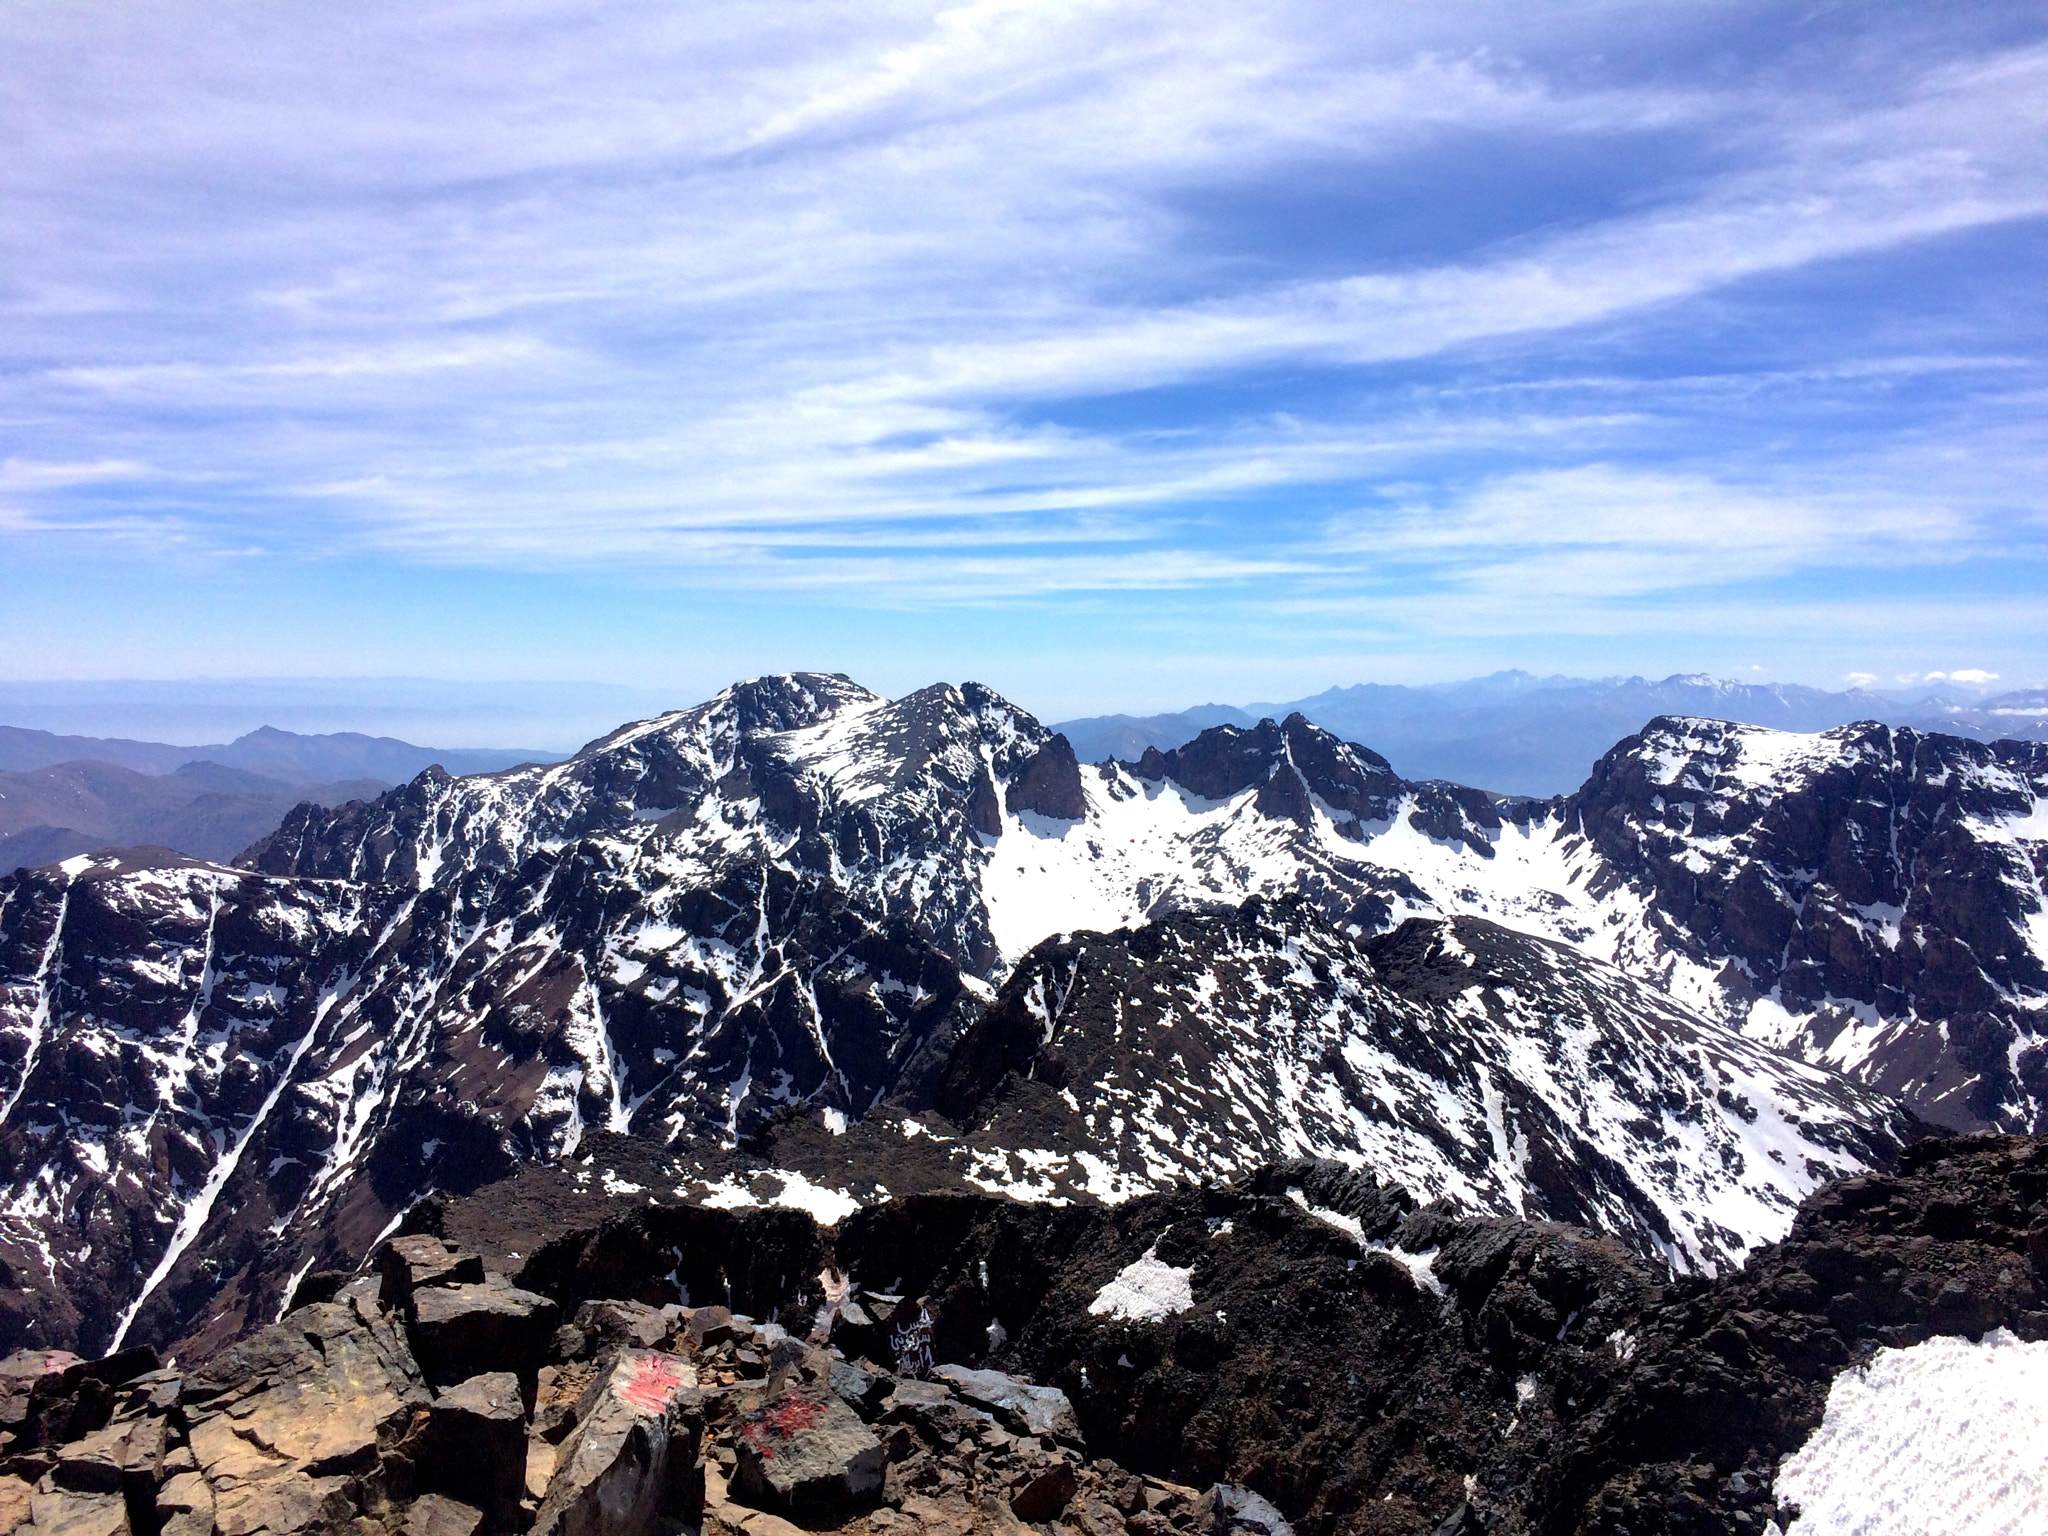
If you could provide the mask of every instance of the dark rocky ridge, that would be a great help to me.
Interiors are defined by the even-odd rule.
[[[1540,1536],[1760,1531],[1776,1516],[1775,1466],[1818,1425],[1832,1379],[1877,1348],[1997,1328],[2048,1339],[2048,1139],[1983,1137],[1920,1143],[1897,1174],[1834,1183],[1807,1202],[1789,1238],[1717,1281],[1666,1282],[1610,1238],[1554,1223],[1464,1219],[1329,1163],[1274,1165],[1228,1185],[1148,1196],[1115,1208],[1030,1205],[984,1196],[911,1196],[822,1229],[797,1214],[619,1202],[594,1224],[552,1228],[550,1211],[496,1192],[422,1205],[366,1275],[311,1278],[288,1317],[171,1370],[145,1349],[94,1364],[43,1351],[0,1366],[0,1519],[11,1536],[398,1536],[682,1534],[789,1536],[800,1526],[852,1536],[1014,1536],[1027,1520],[1048,1536],[1317,1536],[1428,1531]],[[1102,1303],[1114,1282],[1145,1266],[1173,1266],[1187,1296],[1123,1316]],[[508,1276],[465,1249],[477,1230],[501,1248],[509,1219],[530,1255]]]
[[[824,1300],[816,1274],[836,1268],[862,1293],[923,1299],[937,1358],[1016,1371],[1065,1390],[1093,1454],[1175,1482],[1239,1482],[1271,1498],[1304,1534],[1452,1529],[1513,1533],[1759,1531],[1774,1512],[1775,1465],[1817,1427],[1833,1377],[1877,1348],[2005,1327],[2024,1339],[2048,1339],[2048,1139],[1981,1137],[1918,1144],[1898,1174],[1840,1181],[1810,1199],[1788,1239],[1721,1279],[1669,1282],[1608,1238],[1558,1224],[1459,1218],[1329,1164],[1275,1166],[1227,1186],[1145,1197],[1116,1208],[1026,1206],[986,1197],[918,1196],[862,1212],[828,1233],[781,1213],[633,1209],[540,1247],[519,1278],[570,1306],[600,1294],[659,1300],[679,1257],[757,1315],[807,1318]],[[1141,1254],[1188,1269],[1193,1308],[1160,1321],[1120,1321],[1090,1313],[1100,1289]],[[487,1196],[437,1209],[430,1221],[455,1239],[496,1221]],[[834,1339],[891,1365],[892,1331],[849,1327]],[[1441,1296],[1417,1279],[1415,1255],[1426,1255]],[[1361,1240],[1304,1206],[1355,1221]]]

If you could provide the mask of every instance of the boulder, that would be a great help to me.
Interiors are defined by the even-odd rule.
[[[387,1306],[401,1309],[409,1304],[415,1291],[425,1287],[482,1284],[486,1278],[481,1258],[476,1254],[452,1249],[437,1237],[422,1234],[394,1237],[378,1250],[375,1264],[382,1282],[382,1298]]]
[[[1051,1520],[1064,1510],[1076,1491],[1078,1482],[1074,1466],[1063,1458],[1052,1462],[1023,1479],[1011,1492],[1009,1504],[1017,1519],[1030,1523]]]
[[[865,1420],[872,1420],[881,1410],[882,1405],[897,1385],[894,1378],[864,1362],[857,1363],[834,1359],[829,1366],[829,1383],[833,1391]]]
[[[524,1495],[527,1431],[519,1381],[510,1371],[474,1376],[440,1394],[428,1408],[427,1422],[415,1458],[420,1489],[447,1494],[477,1507],[494,1526],[511,1522]]]
[[[1193,1520],[1197,1530],[1215,1536],[1294,1536],[1292,1526],[1268,1500],[1250,1490],[1219,1483],[1203,1494],[1194,1507]]]
[[[559,1318],[555,1302],[494,1276],[481,1283],[425,1287],[412,1293],[412,1341],[428,1380],[438,1385],[452,1384],[480,1372],[510,1371],[525,1380],[533,1377],[547,1353]]]
[[[159,1358],[154,1350],[145,1345],[90,1362],[63,1350],[20,1350],[0,1364],[0,1429],[6,1453],[19,1453],[57,1447],[102,1429],[131,1394],[127,1390],[132,1382],[158,1374]]]
[[[721,1306],[706,1306],[691,1310],[687,1327],[687,1339],[694,1348],[702,1349],[731,1341],[735,1336],[735,1325],[733,1315],[728,1308]]]
[[[956,1365],[941,1365],[932,1374],[947,1383],[962,1400],[990,1411],[1014,1433],[1047,1437],[1077,1447],[1082,1444],[1081,1431],[1070,1400],[1061,1389],[1037,1385],[998,1371],[969,1369]]]
[[[380,1498],[380,1473],[387,1451],[394,1451],[428,1397],[403,1336],[377,1305],[370,1287],[351,1287],[341,1300],[307,1306],[215,1355],[185,1383],[191,1464],[203,1473],[215,1506],[209,1526],[223,1536],[339,1531]],[[187,1485],[192,1508],[175,1514],[198,1535],[197,1493]]]
[[[584,1302],[578,1309],[572,1325],[588,1343],[585,1347],[633,1347],[652,1350],[668,1339],[672,1326],[670,1318],[661,1310],[634,1301],[598,1300]]]
[[[879,1418],[881,1423],[913,1425],[931,1441],[948,1446],[978,1435],[983,1428],[995,1426],[994,1415],[959,1401],[948,1383],[940,1381],[898,1380],[882,1403]]]
[[[34,1494],[31,1503],[31,1512],[37,1536],[132,1536],[125,1499],[118,1493],[82,1492],[60,1489],[53,1492]]]
[[[479,1509],[440,1494],[428,1493],[415,1500],[407,1510],[403,1528],[404,1536],[477,1536],[484,1523],[484,1514]]]
[[[170,1477],[156,1493],[155,1508],[161,1536],[211,1536],[215,1519],[215,1503],[213,1493],[205,1478],[197,1472],[186,1472]]]
[[[658,1513],[695,1514],[695,1467],[702,1428],[702,1403],[689,1362],[673,1355],[626,1349],[616,1358],[607,1374],[588,1391],[576,1427],[557,1451],[555,1467],[534,1522],[534,1536],[642,1536]]]
[[[599,1377],[599,1366],[586,1361],[573,1361],[541,1367],[537,1374],[531,1426],[533,1434],[553,1444],[559,1444],[576,1425],[582,1400]]]
[[[529,1438],[526,1446],[524,1470],[525,1494],[537,1506],[546,1497],[558,1460],[557,1446],[538,1435]]]
[[[132,1488],[139,1497],[153,1494],[161,1475],[167,1440],[166,1421],[161,1415],[147,1415],[113,1423],[63,1448],[58,1455],[54,1476],[58,1486],[78,1491],[117,1493]]]
[[[0,1474],[0,1532],[11,1532],[29,1521],[34,1488],[31,1483],[18,1475]]]
[[[285,1315],[304,1306],[335,1300],[355,1277],[348,1271],[329,1269],[315,1269],[304,1274],[293,1288],[285,1305]]]
[[[737,1443],[736,1489],[754,1503],[785,1510],[834,1511],[873,1501],[882,1491],[884,1448],[861,1420],[836,1394],[813,1386],[787,1390],[741,1418]]]

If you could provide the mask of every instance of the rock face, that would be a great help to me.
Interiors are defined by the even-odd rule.
[[[1802,738],[1710,721],[1659,720],[1612,750],[1563,809],[1561,826],[1603,864],[1606,881],[1667,920],[1611,939],[1622,963],[1647,972],[1657,967],[1760,1038],[1848,1071],[1952,1125],[2048,1129],[2048,909],[2042,905],[2048,843],[2048,744],[1975,741],[1867,724]]]
[[[499,1528],[516,1520],[525,1491],[526,1419],[519,1377],[510,1372],[483,1372],[441,1392],[429,1408],[427,1425],[415,1461],[417,1485],[429,1490],[440,1490],[473,1506]]]
[[[973,684],[883,700],[840,677],[804,674],[740,684],[705,705],[620,729],[565,763],[459,780],[432,771],[369,804],[301,810],[233,870],[142,852],[95,855],[0,880],[0,1344],[217,1346],[355,1269],[380,1234],[429,1191],[471,1191],[525,1162],[574,1160],[601,1133],[723,1153],[768,1134],[792,1104],[854,1122],[883,1105],[985,1107],[1017,1054],[977,1027],[987,1003],[1047,938],[1296,896],[1333,934],[1363,942],[1418,918],[1480,917],[1614,965],[1675,1001],[1643,998],[1659,1020],[1685,1010],[1843,1068],[1954,1123],[2034,1124],[2043,969],[2043,752],[1856,727],[1809,739],[1667,719],[1617,747],[1584,791],[1566,801],[1510,804],[1453,785],[1404,783],[1380,758],[1297,719],[1211,732],[1168,755],[1082,769],[1038,722]],[[1608,1134],[1535,1134],[1559,1105],[1524,1071],[1502,1076],[1510,1006],[1498,987],[1469,1018],[1453,999],[1409,1003],[1440,1037],[1421,1051],[1459,1079],[1457,1120],[1498,1093],[1503,1130],[1431,1174],[1475,1210],[1542,1209],[1706,1258],[1782,1230],[1778,1195],[1693,1217],[1690,1238]],[[1023,1189],[1022,1152],[1098,1159],[1103,1190],[1130,1190],[1216,1169],[1212,1139],[1179,1166],[1164,1132],[1083,1112],[1052,1141],[983,1124],[984,1183]],[[1312,1093],[1269,1091],[1300,1060],[1239,1048],[1254,1094],[1251,1161],[1281,1153],[1368,1149],[1384,1122],[1330,1126],[1373,1095],[1352,1088],[1288,1121]],[[1803,1115],[1780,1151],[1795,1199],[1804,1162],[1863,1156]],[[1700,1112],[1718,1147],[1744,1102],[1769,1117],[1739,1081]],[[1569,1165],[1519,1184],[1516,1125]],[[1558,1006],[1576,1008],[1603,989],[1563,966]],[[1410,1129],[1465,1147],[1469,1124]],[[1691,1135],[1648,1116],[1642,1135]],[[1746,1177],[1771,1171],[1739,1145]],[[1167,1093],[1158,1127],[1185,1110]]]

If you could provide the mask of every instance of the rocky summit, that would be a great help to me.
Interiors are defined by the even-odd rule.
[[[871,1207],[830,1228],[794,1212],[632,1204],[590,1225],[528,1230],[532,1253],[509,1275],[466,1241],[495,1247],[507,1212],[492,1190],[426,1207],[356,1275],[309,1276],[284,1318],[185,1364],[142,1346],[92,1362],[58,1350],[19,1350],[0,1368],[0,1518],[11,1532],[154,1536],[536,1532],[559,1536],[1008,1533],[1012,1536],[1319,1536],[1341,1532],[1753,1532],[1798,1525],[1774,1470],[1822,1422],[1831,1381],[1861,1360],[1949,1333],[2048,1341],[2048,1140],[1985,1137],[1919,1143],[1895,1173],[1836,1182],[1805,1202],[1788,1237],[1717,1279],[1679,1278],[1583,1227],[1409,1207],[1396,1190],[1327,1160],[1268,1165],[1226,1182],[1104,1206],[1027,1204],[991,1195],[925,1194]]]
[[[563,762],[458,778],[434,768],[371,800],[303,806],[231,864],[108,849],[0,878],[0,1315],[24,1521],[218,1524],[224,1536],[352,1522],[470,1530],[698,1524],[1074,1524],[1077,1531],[1521,1529],[1654,1528],[1783,1518],[1765,1496],[1846,1364],[1938,1333],[2038,1337],[2035,1134],[2048,1127],[2048,748],[1857,724],[1811,736],[1667,717],[1615,745],[1575,794],[1539,802],[1399,777],[1381,756],[1291,715],[1098,764],[986,687],[939,685],[891,701],[833,674],[743,682],[705,704],[620,728]],[[1810,1353],[1781,1381],[1753,1333],[1715,1402],[1772,1427],[1745,1440],[1642,1441],[1627,1383],[1715,1301],[1784,1317]],[[1927,1188],[2000,1189],[1995,1240],[1932,1195],[1870,1301],[1855,1265],[1788,1255],[1854,1191]],[[1703,1493],[1687,1456],[1706,1457],[1737,1492]]]

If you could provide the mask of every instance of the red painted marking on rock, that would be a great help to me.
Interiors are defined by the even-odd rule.
[[[762,1411],[758,1419],[745,1425],[742,1432],[763,1459],[772,1459],[774,1452],[768,1439],[788,1440],[813,1427],[824,1413],[824,1408],[800,1394],[791,1393]]]
[[[648,1412],[662,1412],[677,1393],[688,1385],[678,1364],[658,1358],[645,1358],[632,1362],[628,1367],[626,1380],[616,1388],[617,1395],[630,1405]]]

